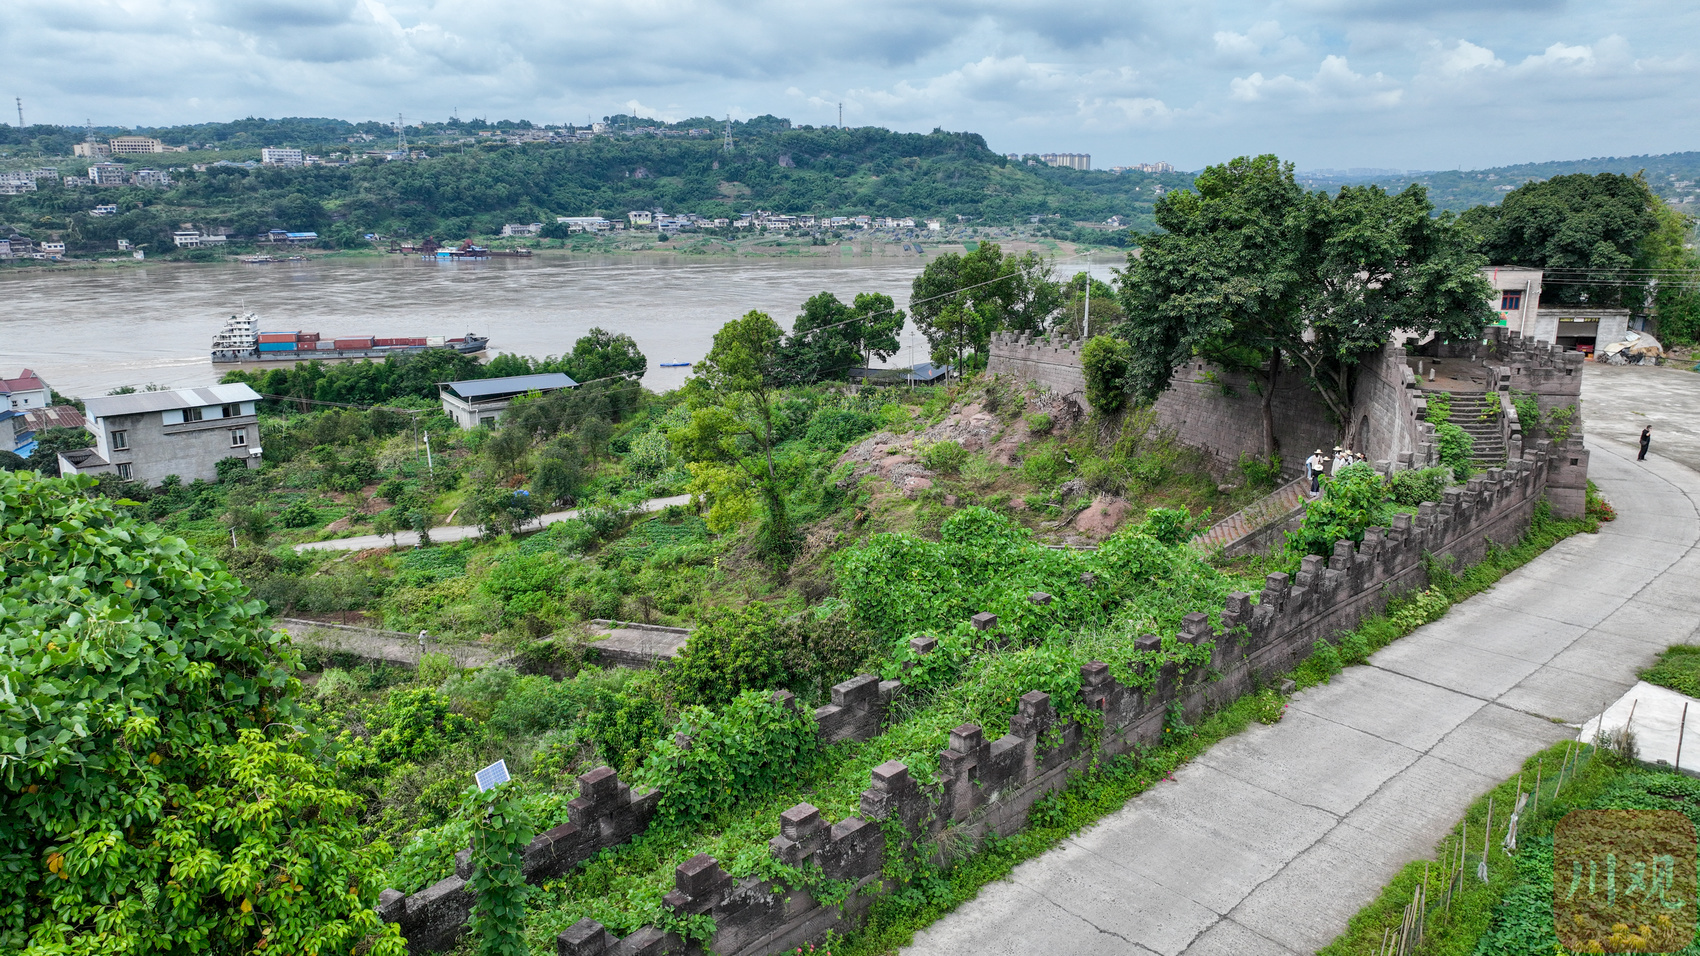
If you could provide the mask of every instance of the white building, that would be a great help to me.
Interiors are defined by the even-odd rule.
[[[628,212],[628,220],[633,225],[649,225],[653,223],[653,215],[650,211],[634,211]]]
[[[174,245],[179,248],[199,248],[202,243],[202,234],[197,230],[180,230],[173,233]]]
[[[111,163],[99,163],[88,166],[88,180],[91,184],[100,186],[121,185],[126,182],[127,167],[121,164]]]
[[[604,232],[613,229],[615,224],[603,217],[596,216],[580,217],[572,217],[558,216],[555,223],[567,225],[570,233],[585,232]]]
[[[90,216],[101,217],[114,215],[118,215],[118,208],[116,204],[104,204],[95,206],[90,212]]]
[[[267,165],[298,166],[305,165],[305,156],[303,151],[299,149],[271,147],[261,149],[261,163]]]
[[[532,393],[548,393],[576,387],[577,383],[563,373],[536,374],[454,382],[438,385],[443,411],[463,429],[494,426],[516,397]]]
[[[66,248],[66,244],[62,241],[45,241],[40,244],[41,251],[45,254],[51,256],[64,255]]]
[[[1040,160],[1048,165],[1055,167],[1064,167],[1084,171],[1090,170],[1090,154],[1056,153],[1040,154]]]
[[[134,171],[130,178],[131,183],[136,186],[163,187],[171,185],[172,181],[168,172],[161,170],[156,170],[148,168],[142,168]]]
[[[51,388],[34,372],[27,368],[22,370],[16,378],[0,378],[0,399],[13,411],[25,411],[48,407],[51,403]]]
[[[62,473],[109,474],[155,486],[168,475],[176,475],[186,483],[196,479],[217,480],[217,462],[229,458],[241,459],[251,468],[259,464],[261,452],[255,405],[262,397],[243,383],[180,390],[136,393],[88,399],[85,403],[88,427],[97,440],[94,448],[60,454]]]
[[[1495,324],[1517,332],[1524,338],[1539,337],[1537,312],[1542,290],[1543,270],[1509,266],[1487,266],[1480,271],[1493,288],[1489,304],[1500,316]],[[1546,341],[1555,341],[1549,336]]]
[[[543,227],[542,223],[532,223],[528,224],[504,224],[501,235],[505,237],[516,236],[530,236],[539,234]]]
[[[167,151],[167,147],[158,139],[140,136],[120,136],[110,140],[110,154],[115,155],[132,155],[161,153]]]

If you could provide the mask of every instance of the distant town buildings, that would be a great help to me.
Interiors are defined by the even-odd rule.
[[[58,178],[58,169],[42,167],[31,170],[23,170],[0,172],[0,195],[19,195],[37,190],[39,180],[44,179],[54,180]]]
[[[1057,167],[1064,167],[1084,171],[1091,170],[1090,154],[1058,153],[1046,153],[1039,156],[1039,160],[1050,166]]]
[[[539,222],[526,224],[505,224],[500,234],[505,237],[518,236],[531,236],[538,235],[542,230],[543,224]]]
[[[272,147],[266,147],[261,150],[261,162],[266,165],[299,166],[304,165],[306,160],[304,152],[299,149]]]
[[[603,217],[597,216],[575,217],[558,216],[555,223],[567,225],[569,233],[593,232],[597,233],[609,231],[615,227],[615,223]]]
[[[1126,166],[1118,166],[1109,168],[1112,173],[1120,174],[1129,172],[1158,173],[1172,173],[1176,171],[1175,167],[1171,164],[1166,162],[1158,162],[1154,163],[1143,163]]]
[[[109,140],[110,155],[140,155],[166,152],[168,148],[159,140],[154,138],[141,136],[120,136]]]

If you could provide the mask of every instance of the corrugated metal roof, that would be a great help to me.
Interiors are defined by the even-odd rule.
[[[111,416],[226,404],[230,403],[259,401],[262,397],[248,385],[239,383],[166,391],[144,392],[87,399],[85,403],[87,417],[93,419]]]
[[[469,400],[504,395],[520,394],[531,391],[538,391],[576,387],[577,383],[564,373],[542,373],[538,374],[454,382],[448,383],[447,387],[461,397]]]

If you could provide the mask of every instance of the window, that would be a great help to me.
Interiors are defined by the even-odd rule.
[[[222,417],[227,418],[239,417],[242,413],[240,402],[222,405]]]
[[[231,431],[231,447],[245,447],[247,444],[247,434],[246,429],[235,429]]]
[[[1517,291],[1507,290],[1502,292],[1500,311],[1515,311],[1520,309],[1521,305],[1522,291]]]
[[[203,420],[203,415],[204,409],[199,407],[187,408],[183,410],[183,419],[185,423],[199,422]]]
[[[132,465],[129,463],[120,463],[116,466],[118,477],[123,480],[131,480],[133,476]]]
[[[127,430],[116,430],[111,433],[111,448],[114,450],[128,450]]]

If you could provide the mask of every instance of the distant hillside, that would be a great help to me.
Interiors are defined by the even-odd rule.
[[[1333,171],[1299,172],[1300,181],[1313,188],[1337,189],[1340,185],[1373,182],[1393,191],[1415,182],[1425,186],[1437,208],[1461,211],[1472,206],[1497,203],[1507,192],[1528,181],[1543,180],[1559,175],[1611,173],[1632,174],[1643,171],[1652,190],[1669,203],[1686,203],[1691,210],[1700,211],[1700,152],[1678,153],[1532,163],[1478,170],[1387,173],[1359,176],[1343,175]]]
[[[470,122],[407,127],[408,145],[426,156],[408,161],[361,160],[351,165],[290,168],[213,167],[196,173],[191,164],[254,158],[260,145],[293,145],[329,157],[394,147],[394,131],[381,125],[317,119],[258,120],[123,132],[157,136],[169,145],[191,145],[192,152],[123,157],[130,164],[172,168],[176,184],[168,190],[55,188],[0,200],[0,221],[39,223],[44,218],[69,225],[97,202],[144,206],[161,225],[184,220],[250,234],[272,228],[443,237],[493,233],[505,222],[551,221],[556,216],[601,215],[618,219],[634,208],[722,216],[757,208],[788,213],[963,218],[1003,225],[1043,217],[1053,233],[1072,239],[1076,222],[1099,224],[1118,215],[1127,226],[1149,228],[1157,192],[1189,185],[1189,174],[1080,172],[1009,160],[972,133],[901,134],[878,128],[797,128],[775,116],[732,124],[733,149],[724,148],[724,125],[705,117],[670,125],[629,117],[610,117],[609,132],[581,142],[509,144],[503,134],[534,129],[530,124]],[[82,130],[54,127],[0,128],[0,148],[14,165],[33,153],[71,169],[76,162],[54,156],[83,138]],[[1120,238],[1126,231],[1079,230],[1082,238]],[[87,223],[99,232],[131,223]]]

